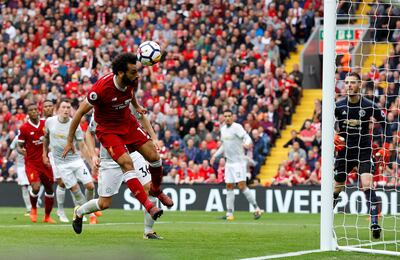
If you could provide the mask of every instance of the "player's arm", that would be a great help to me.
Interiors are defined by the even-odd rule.
[[[147,113],[147,110],[139,104],[137,100],[135,95],[134,90],[137,89],[138,81],[137,79],[135,82],[135,86],[132,91],[132,96],[131,103],[135,109],[138,113],[143,115],[143,114]]]
[[[386,123],[386,116],[383,110],[379,107],[375,105],[374,104],[373,112],[373,116],[375,120],[379,123],[384,131],[385,131],[387,126]],[[386,135],[385,134],[382,141],[383,145],[382,148],[378,151],[376,155],[378,156],[382,156],[384,157],[389,155],[390,154],[389,147],[389,142],[387,142],[386,137]]]
[[[8,159],[11,155],[13,150],[16,150],[17,142],[18,137],[15,137],[11,143],[9,148],[11,148],[7,150],[7,153],[6,158]]]
[[[239,138],[243,140],[243,147],[246,149],[250,149],[252,145],[252,140],[251,138],[241,125],[236,125],[238,126],[235,135]]]
[[[85,99],[80,105],[73,118],[70,126],[67,138],[67,143],[64,149],[62,157],[65,158],[68,153],[68,152],[72,151],[74,154],[73,138],[74,140],[75,133],[81,121],[82,117],[86,114],[91,110],[93,106]]]
[[[158,147],[158,139],[156,134],[149,120],[146,115],[141,115],[138,119],[140,123],[143,127],[149,134],[152,140],[154,145],[155,145],[157,149],[160,149],[160,147]]]
[[[24,132],[22,128],[19,131],[17,146],[16,145],[17,152],[24,156],[26,156],[25,141],[26,140]]]
[[[85,133],[85,142],[87,150],[88,153],[91,159],[92,167],[92,174],[95,175],[98,173],[98,170],[100,162],[99,158],[96,152],[95,139],[95,130],[94,132],[95,127],[93,125],[93,117],[86,132]],[[93,128],[93,132],[92,130]]]
[[[221,140],[221,143],[218,149],[217,150],[212,156],[210,160],[210,163],[211,165],[214,164],[216,158],[224,153],[224,144]]]
[[[82,140],[81,140],[77,142],[79,150],[81,153],[81,155],[89,165],[92,169],[94,168],[92,160],[91,154],[84,141]]]
[[[335,112],[334,111],[336,120],[335,124],[334,139],[335,150],[338,151],[340,151],[344,149],[345,147],[345,140],[338,132],[340,129],[339,121],[341,118],[341,109],[338,108],[342,106],[337,102],[336,101]],[[337,129],[338,131],[336,131]]]
[[[46,120],[45,124],[43,140],[43,149],[42,158],[43,162],[46,166],[50,166],[50,162],[48,157],[49,149],[49,135],[48,120]]]

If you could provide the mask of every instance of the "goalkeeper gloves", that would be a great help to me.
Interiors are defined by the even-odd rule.
[[[344,149],[345,147],[345,139],[339,135],[337,134],[336,133],[334,139],[335,149],[336,151],[340,151]]]

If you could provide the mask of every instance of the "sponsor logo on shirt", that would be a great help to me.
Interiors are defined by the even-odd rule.
[[[111,106],[116,110],[120,110],[128,106],[131,100],[132,99],[128,99],[126,100],[122,103],[116,104]]]

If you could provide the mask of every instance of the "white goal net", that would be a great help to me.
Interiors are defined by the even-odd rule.
[[[399,148],[400,136],[399,120],[400,116],[400,97],[399,93],[400,77],[400,1],[394,0],[365,1],[359,0],[336,0],[336,15],[337,23],[335,35],[336,39],[335,84],[335,132],[344,137],[345,149],[335,152],[334,172],[337,184],[344,182],[335,209],[333,227],[337,245],[340,250],[347,250],[400,255],[400,220],[399,216],[400,164],[400,152]],[[355,72],[361,77],[359,99],[353,97],[357,95],[355,77],[348,76]],[[378,228],[382,229],[378,239],[376,234]],[[372,173],[373,177],[369,178],[367,173]]]

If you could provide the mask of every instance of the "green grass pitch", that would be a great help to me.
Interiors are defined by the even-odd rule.
[[[202,212],[198,211],[180,212],[166,212],[155,226],[155,230],[165,238],[159,241],[143,240],[143,213],[138,211],[108,210],[99,219],[99,225],[84,224],[83,232],[80,236],[74,233],[70,224],[61,224],[51,225],[40,223],[30,223],[29,217],[23,216],[24,210],[20,208],[0,208],[0,259],[110,259],[114,260],[121,259],[236,259],[318,249],[319,245],[319,215],[309,214],[264,214],[262,218],[254,221],[250,212],[235,212],[235,221],[229,222],[219,219],[223,214],[219,212]],[[302,259],[390,259],[394,257],[358,253],[338,252],[325,252],[299,256],[293,258]],[[39,209],[39,221],[43,216],[43,209]]]

